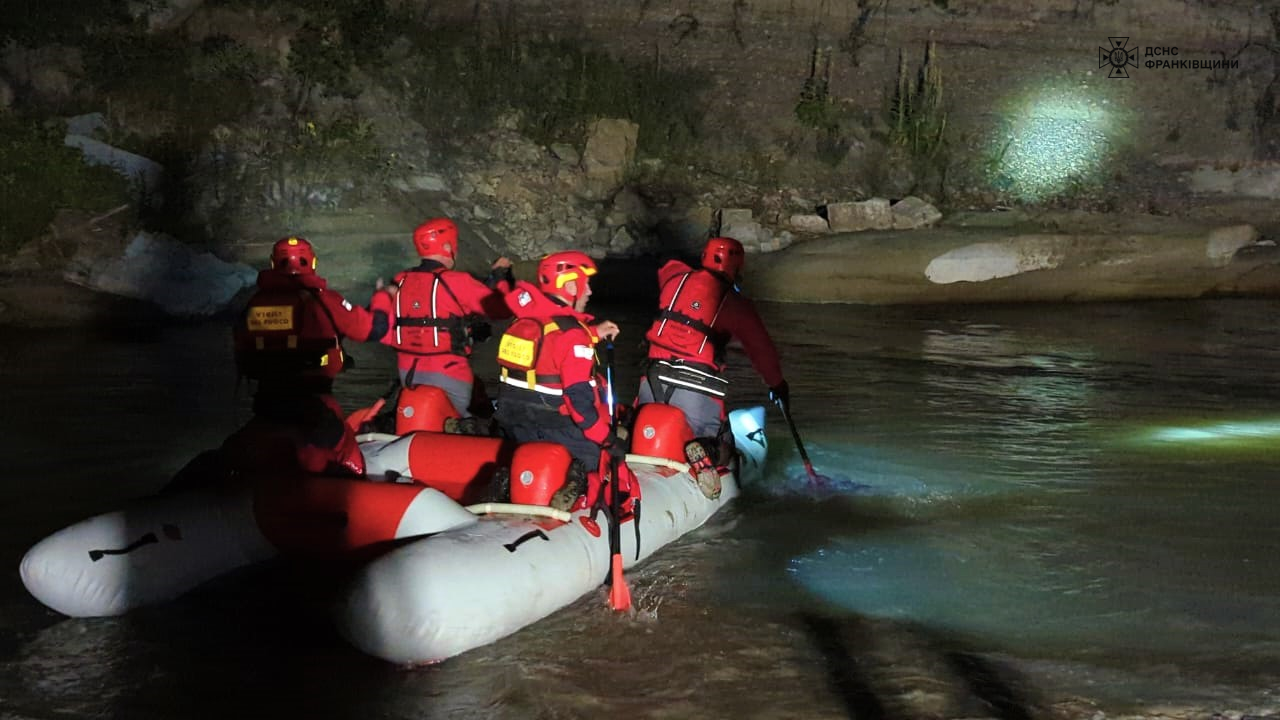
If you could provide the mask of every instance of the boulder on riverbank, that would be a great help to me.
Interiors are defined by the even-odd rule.
[[[127,205],[97,215],[80,210],[61,210],[44,237],[24,247],[0,268],[0,325],[65,327],[116,319],[128,324],[213,317],[229,311],[235,298],[254,285],[258,271],[247,264],[221,258],[207,249],[183,243],[167,235],[132,229]]]
[[[1193,218],[1077,213],[1029,215],[1017,212],[957,214],[939,227],[906,231],[865,231],[803,240],[782,251],[749,257],[744,285],[752,298],[784,302],[891,304],[1137,300],[1235,295],[1260,296],[1280,295],[1280,254],[1273,225],[1242,222],[1240,213]],[[378,226],[365,217],[352,217],[347,225],[331,223],[303,228],[322,256],[323,271],[333,286],[358,302],[366,300],[375,280],[413,264],[413,251],[399,225]],[[71,292],[57,274],[24,276],[20,291],[0,284],[0,324],[67,325],[101,317],[88,309],[96,295],[110,309],[126,307],[102,293]],[[251,285],[253,270],[243,263],[218,263],[212,275],[199,281],[172,281],[173,271],[193,272],[198,262],[166,262],[152,290],[183,291],[132,295],[169,309],[167,315],[205,315],[226,303],[232,290]],[[655,258],[616,258],[602,264],[601,298],[639,300],[653,294]],[[494,252],[476,235],[464,246],[465,269],[483,273]],[[106,277],[150,278],[154,273],[138,273],[122,249],[101,265]],[[266,242],[230,248],[232,258],[261,264],[270,248]],[[517,262],[516,275],[529,278],[535,262]],[[127,304],[126,312],[134,314],[138,304]]]
[[[170,316],[195,318],[208,317],[224,312],[235,297],[255,283],[258,271],[243,263],[227,262],[206,251],[190,247],[168,236],[139,231],[120,252],[108,254],[94,253],[86,260],[84,249],[64,272],[65,280],[102,292],[154,303]]]
[[[1064,216],[1029,218],[998,213],[961,215],[940,228],[908,232],[890,231],[843,234],[806,242],[770,256],[768,263],[748,263],[746,284],[754,298],[786,302],[890,304],[925,303],[1123,300],[1186,298],[1225,295],[1268,295],[1280,293],[1280,248],[1247,223],[1219,223],[1152,216]]]

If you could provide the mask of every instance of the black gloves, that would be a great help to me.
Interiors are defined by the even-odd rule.
[[[511,266],[500,268],[492,268],[485,280],[485,285],[490,288],[496,288],[499,282],[505,281],[509,288],[514,288],[516,282]]]
[[[618,432],[610,431],[602,446],[609,454],[613,461],[620,462],[624,460],[628,451],[625,430],[620,428],[618,429],[622,433],[620,437]]]
[[[781,383],[769,389],[769,397],[771,401],[779,405],[785,410],[789,411],[789,385],[784,379]]]
[[[469,326],[471,340],[475,343],[482,343],[492,337],[492,327],[490,323],[482,321],[474,321]]]

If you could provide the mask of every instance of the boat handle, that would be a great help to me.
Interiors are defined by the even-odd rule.
[[[547,517],[566,523],[571,522],[572,516],[569,512],[545,506],[509,503],[487,502],[467,506],[464,508],[468,511],[478,515],[491,514],[511,514]]]
[[[664,467],[685,473],[690,473],[690,465],[666,458],[633,454],[627,454],[625,459],[627,463],[642,464],[654,466]]]

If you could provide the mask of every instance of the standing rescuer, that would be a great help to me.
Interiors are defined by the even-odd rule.
[[[437,388],[447,396],[453,412],[464,419],[472,415],[476,381],[469,360],[473,344],[488,338],[487,320],[503,320],[512,316],[502,296],[514,286],[509,260],[503,256],[494,262],[488,280],[482,283],[467,273],[454,269],[459,246],[457,225],[447,218],[431,218],[414,230],[413,244],[422,261],[418,266],[399,273],[394,278],[395,295],[392,304],[391,328],[381,340],[396,349],[398,372],[402,388],[397,409],[397,432],[419,429],[441,429],[415,423],[414,416],[424,417],[421,388]],[[487,401],[475,404],[483,411]]]
[[[711,497],[719,496],[720,479],[713,465],[727,462],[731,437],[725,426],[728,382],[724,377],[727,344],[733,339],[740,341],[754,369],[768,385],[771,399],[789,408],[789,387],[784,378],[776,348],[754,305],[740,293],[737,283],[746,258],[742,244],[734,238],[716,237],[706,242],[699,270],[675,259],[658,270],[659,310],[645,337],[649,348],[646,372],[640,383],[637,403],[665,402],[681,409],[697,439],[686,447],[686,454],[704,493]]]
[[[260,271],[255,292],[233,334],[236,364],[241,374],[257,382],[253,406],[254,418],[228,441],[235,457],[242,458],[254,469],[294,467],[310,473],[364,474],[364,462],[358,446],[332,393],[334,380],[349,362],[341,346],[344,337],[366,342],[386,334],[389,324],[386,308],[369,309],[356,306],[328,287],[325,279],[316,273],[316,254],[310,242],[301,237],[287,237],[275,243],[271,252],[271,268]],[[391,300],[391,294],[375,293],[384,302]],[[293,457],[283,457],[290,444]]]

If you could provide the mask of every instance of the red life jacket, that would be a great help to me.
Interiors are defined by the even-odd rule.
[[[443,268],[431,271],[410,271],[403,274],[395,299],[393,330],[390,343],[400,352],[425,356],[447,354],[466,356],[470,354],[472,345],[465,309],[442,278]]]
[[[314,290],[298,285],[263,288],[254,295],[234,333],[236,361],[241,373],[253,380],[292,381],[307,379],[334,379],[343,368],[344,359],[336,324]]]
[[[733,287],[723,279],[706,270],[694,270],[672,278],[661,288],[659,300],[660,309],[654,322],[645,337],[651,343],[676,355],[682,360],[703,365],[718,371],[723,368],[724,351],[729,339],[727,334],[714,329],[714,324]]]

